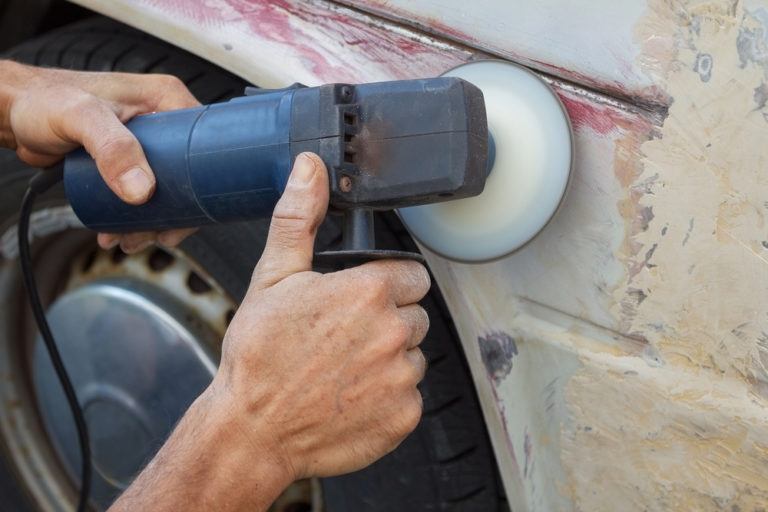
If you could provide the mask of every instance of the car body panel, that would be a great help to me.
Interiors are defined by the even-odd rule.
[[[387,0],[342,0],[340,2],[417,28],[428,33],[519,62],[534,69],[616,95],[659,101],[664,99],[663,93],[645,72],[640,64],[642,45],[641,35],[634,32],[634,22],[642,16],[646,8],[645,2],[634,0],[594,0],[590,2],[572,2],[560,0],[539,0],[535,2],[519,2],[489,1],[479,2]]]
[[[768,387],[768,174],[763,171],[768,161],[768,4],[754,0],[742,2],[605,2],[602,11],[591,2],[521,2],[444,0],[440,2],[353,1],[354,8],[327,1],[165,0],[77,0],[81,4],[179,45],[265,87],[282,87],[298,80],[308,85],[342,81],[361,82],[437,75],[467,60],[503,55],[545,71],[571,117],[575,138],[575,170],[569,192],[557,215],[539,236],[521,250],[501,260],[479,265],[458,264],[424,251],[453,316],[475,380],[512,510],[762,510],[768,500]],[[585,44],[592,26],[602,42]]]

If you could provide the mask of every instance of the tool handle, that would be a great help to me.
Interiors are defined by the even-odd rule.
[[[227,222],[269,216],[285,187],[291,167],[290,137],[292,89],[237,98],[228,102],[189,109],[151,114],[134,118],[127,125],[140,142],[157,181],[156,191],[147,203],[139,207],[126,204],[110,191],[97,171],[95,162],[82,148],[66,156],[64,169],[66,193],[81,221],[92,229],[104,232],[151,231],[196,226],[217,222]]]

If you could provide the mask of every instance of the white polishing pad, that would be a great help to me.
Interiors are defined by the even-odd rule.
[[[440,203],[400,209],[399,214],[412,235],[432,251],[450,259],[467,262],[480,262],[500,258],[523,246],[541,231],[555,213],[566,191],[572,166],[572,131],[565,109],[556,95],[546,83],[526,68],[502,61],[480,61],[460,66],[444,74],[467,80],[481,89],[484,95],[489,129],[495,142],[496,153],[494,163],[483,192],[479,196]]]

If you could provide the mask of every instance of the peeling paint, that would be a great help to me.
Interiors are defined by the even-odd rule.
[[[626,240],[616,255],[626,268],[625,278],[612,289],[622,332],[641,333],[656,354],[643,360],[579,351],[583,365],[565,386],[570,417],[562,432],[563,462],[570,479],[568,491],[576,510],[606,510],[606,503],[622,503],[622,510],[758,510],[768,502],[768,462],[764,448],[768,441],[767,349],[764,332],[768,332],[768,282],[764,198],[767,193],[768,131],[760,111],[765,105],[765,80],[768,64],[765,21],[738,2],[660,1],[649,1],[649,11],[636,27],[636,39],[644,44],[643,65],[671,98],[668,115],[657,135],[637,147],[637,165],[630,174],[616,174],[628,194],[617,204],[626,225]],[[611,455],[585,466],[583,460],[597,452]],[[654,215],[645,223],[641,212],[650,209]]]

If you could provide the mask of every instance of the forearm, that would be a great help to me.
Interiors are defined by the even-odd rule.
[[[163,447],[135,481],[111,507],[110,512],[142,510],[151,511],[171,510],[200,511],[218,510],[223,512],[239,510],[265,511],[292,480],[291,474],[281,462],[271,457],[275,447],[270,447],[261,434],[266,432],[244,431],[238,413],[226,405],[226,400],[211,387],[194,402]],[[253,446],[261,442],[262,447]]]

